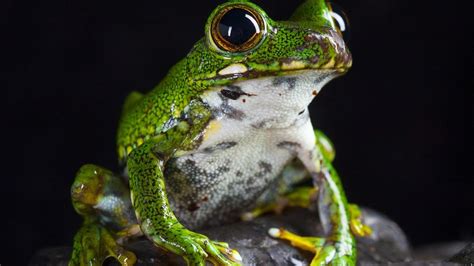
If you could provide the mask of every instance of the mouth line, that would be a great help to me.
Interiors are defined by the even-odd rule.
[[[214,77],[209,78],[197,79],[197,81],[237,81],[244,78],[249,79],[256,79],[264,77],[273,76],[285,76],[290,75],[301,72],[338,72],[339,76],[345,74],[349,69],[349,67],[341,67],[339,68],[320,68],[322,69],[314,68],[291,69],[287,70],[270,70],[266,71],[250,70],[243,73],[230,74],[224,75],[218,75]]]
[[[251,97],[258,96],[257,94],[244,91],[238,82],[252,81],[261,78],[275,78],[273,82],[273,86],[277,86],[276,82],[280,83],[276,79],[283,78],[293,78],[290,76],[307,75],[313,73],[317,73],[318,77],[313,82],[316,86],[311,89],[311,94],[315,98],[324,84],[318,87],[319,84],[326,83],[328,78],[332,79],[345,73],[349,68],[341,69],[309,69],[300,69],[281,71],[280,72],[274,71],[263,72],[268,75],[262,75],[261,71],[259,76],[253,77],[242,75],[228,75],[232,77],[225,81],[228,82],[218,84],[217,87],[220,92],[221,97],[233,100],[236,100],[243,96]],[[285,81],[290,83],[289,86],[293,90],[295,85],[290,81]],[[302,115],[305,110],[298,112],[298,116]],[[281,93],[278,94],[282,97]]]

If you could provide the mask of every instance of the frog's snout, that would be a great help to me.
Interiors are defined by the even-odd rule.
[[[321,32],[315,31],[311,31],[305,35],[304,39],[306,47],[315,51],[321,51],[310,59],[313,68],[322,69],[335,69],[342,73],[346,72],[352,65],[352,56],[340,33],[333,29],[327,29]]]
[[[336,69],[341,73],[347,71],[352,65],[352,56],[343,39],[342,33],[345,31],[345,21],[341,24],[340,20],[344,18],[334,12],[329,2],[325,0],[305,0],[295,11],[291,16],[290,21],[300,23],[305,33],[304,40],[301,40],[304,44],[296,48],[305,54],[311,55],[307,59],[311,65],[311,68],[324,69]],[[337,17],[339,20],[335,19]]]

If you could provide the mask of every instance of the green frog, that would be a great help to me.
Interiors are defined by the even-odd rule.
[[[123,243],[132,237],[145,236],[158,247],[181,256],[190,265],[205,265],[206,261],[219,265],[241,265],[244,258],[226,243],[213,240],[195,231],[205,226],[212,226],[234,221],[240,217],[248,220],[269,211],[280,211],[286,206],[299,206],[308,207],[313,199],[317,199],[320,219],[327,235],[322,237],[297,235],[282,229],[269,228],[270,236],[288,240],[295,246],[315,253],[312,265],[354,265],[356,260],[355,236],[370,234],[370,229],[363,224],[358,206],[348,204],[339,177],[331,164],[335,153],[331,142],[322,132],[314,130],[309,117],[308,106],[326,83],[343,74],[352,66],[351,55],[343,39],[336,14],[326,0],[305,0],[294,12],[288,21],[273,21],[257,4],[244,0],[231,0],[220,5],[211,13],[205,26],[205,36],[197,42],[186,57],[173,66],[165,78],[151,91],[146,94],[132,92],[125,101],[117,136],[118,157],[124,168],[124,174],[118,175],[96,165],[85,165],[79,170],[71,189],[73,207],[85,220],[75,237],[70,265],[100,265],[111,256],[123,265],[133,265],[136,261],[135,254],[123,248]],[[312,180],[314,187],[300,187],[305,180]]]

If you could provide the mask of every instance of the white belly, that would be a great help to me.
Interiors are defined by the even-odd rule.
[[[298,88],[298,79],[292,83],[284,81],[277,83],[271,77],[266,80],[260,80],[258,95],[254,84],[238,84],[240,89],[251,95],[243,95],[236,99],[229,99],[222,96],[221,88],[217,88],[204,96],[203,101],[210,105],[215,117],[211,122],[205,133],[201,144],[197,149],[179,155],[168,163],[165,171],[170,202],[179,220],[191,228],[212,224],[216,224],[235,219],[244,211],[248,210],[259,196],[276,180],[282,170],[298,153],[305,152],[311,153],[314,149],[314,133],[306,106],[313,99]],[[277,109],[278,101],[288,98],[296,103],[283,105],[281,109]],[[309,80],[302,80],[305,86]]]

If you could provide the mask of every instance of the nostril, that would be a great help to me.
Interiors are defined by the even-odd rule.
[[[302,115],[305,111],[306,110],[303,110],[299,112],[298,115]]]
[[[305,36],[304,37],[305,42],[311,42],[315,43],[313,42],[318,42],[320,41],[320,37],[315,33],[310,33]]]

